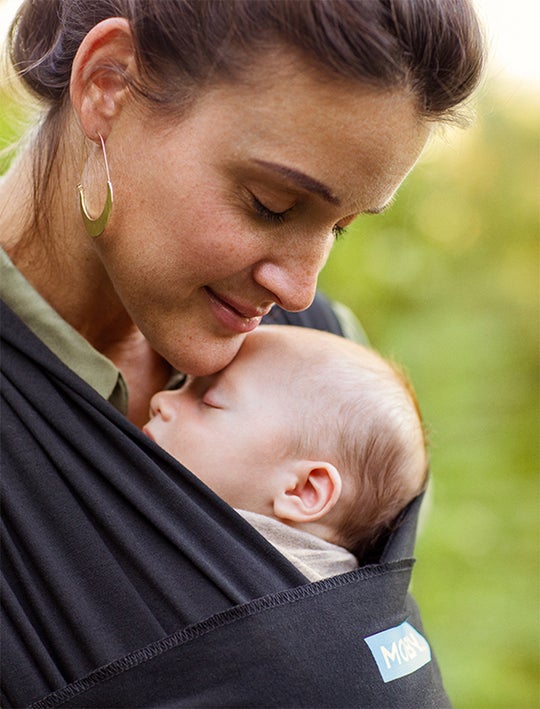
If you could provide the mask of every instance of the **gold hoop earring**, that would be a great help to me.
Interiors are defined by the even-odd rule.
[[[102,135],[98,133],[102,147],[107,178],[107,192],[105,204],[101,213],[96,219],[92,219],[89,214],[86,207],[82,183],[78,183],[79,199],[79,204],[83,223],[87,232],[90,236],[95,238],[102,234],[107,225],[112,211],[113,201],[113,190],[110,176],[105,144]]]

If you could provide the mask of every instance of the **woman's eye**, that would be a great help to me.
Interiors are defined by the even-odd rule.
[[[342,237],[346,234],[346,228],[338,225],[337,224],[332,228],[332,232],[336,240]]]
[[[252,194],[252,202],[256,212],[260,216],[264,219],[269,222],[278,223],[283,223],[285,219],[285,216],[288,210],[281,212],[272,211],[267,207],[258,199]]]
[[[255,195],[251,194],[253,206],[258,215],[268,222],[276,223],[280,224],[284,222],[288,213],[292,208],[292,207],[280,212],[273,211],[263,204]],[[332,232],[335,238],[338,239],[346,234],[346,227],[337,224],[332,227]]]

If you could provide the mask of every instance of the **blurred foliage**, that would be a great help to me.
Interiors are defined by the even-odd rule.
[[[361,217],[338,242],[320,280],[322,290],[354,309],[376,347],[405,365],[415,385],[430,433],[433,480],[429,509],[418,541],[413,590],[422,610],[426,632],[433,644],[455,709],[530,709],[540,707],[539,674],[540,542],[538,523],[540,506],[538,433],[539,429],[539,213],[538,208],[540,125],[539,98],[508,89],[491,89],[484,93],[474,126],[464,131],[452,128],[434,135],[431,145],[385,215]],[[15,111],[6,93],[0,96],[0,148],[20,133],[24,113]],[[9,164],[5,155],[0,172]]]
[[[415,385],[430,434],[433,483],[430,509],[417,546],[414,592],[422,610],[425,626],[438,655],[446,686],[456,709],[540,708],[539,665],[540,556],[538,523],[540,510],[539,463],[539,248],[540,124],[539,97],[501,88],[484,93],[474,125],[465,131],[453,129],[434,137],[428,150],[400,191],[394,206],[382,216],[362,216],[337,245],[321,278],[321,287],[331,296],[351,306],[365,326],[373,345],[404,364]]]
[[[16,151],[19,138],[25,135],[32,125],[37,123],[38,109],[37,102],[31,102],[17,85],[12,84],[8,79],[4,78],[0,81],[0,176],[6,171]]]

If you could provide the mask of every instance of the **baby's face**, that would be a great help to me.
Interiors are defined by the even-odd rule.
[[[211,376],[189,378],[181,389],[158,393],[152,398],[149,422],[143,428],[144,432],[194,473],[232,506],[271,515],[273,494],[279,476],[286,475],[289,468],[290,433],[294,407],[293,397],[286,384],[288,380],[287,360],[257,332],[248,336],[238,354],[226,368]]]

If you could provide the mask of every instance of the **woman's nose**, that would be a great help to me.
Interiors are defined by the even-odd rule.
[[[254,269],[253,276],[259,285],[271,292],[275,302],[284,309],[290,311],[300,311],[306,309],[312,303],[316,291],[318,276],[327,260],[333,242],[333,238],[315,248],[302,248],[292,249],[282,258],[273,258],[259,262]]]

